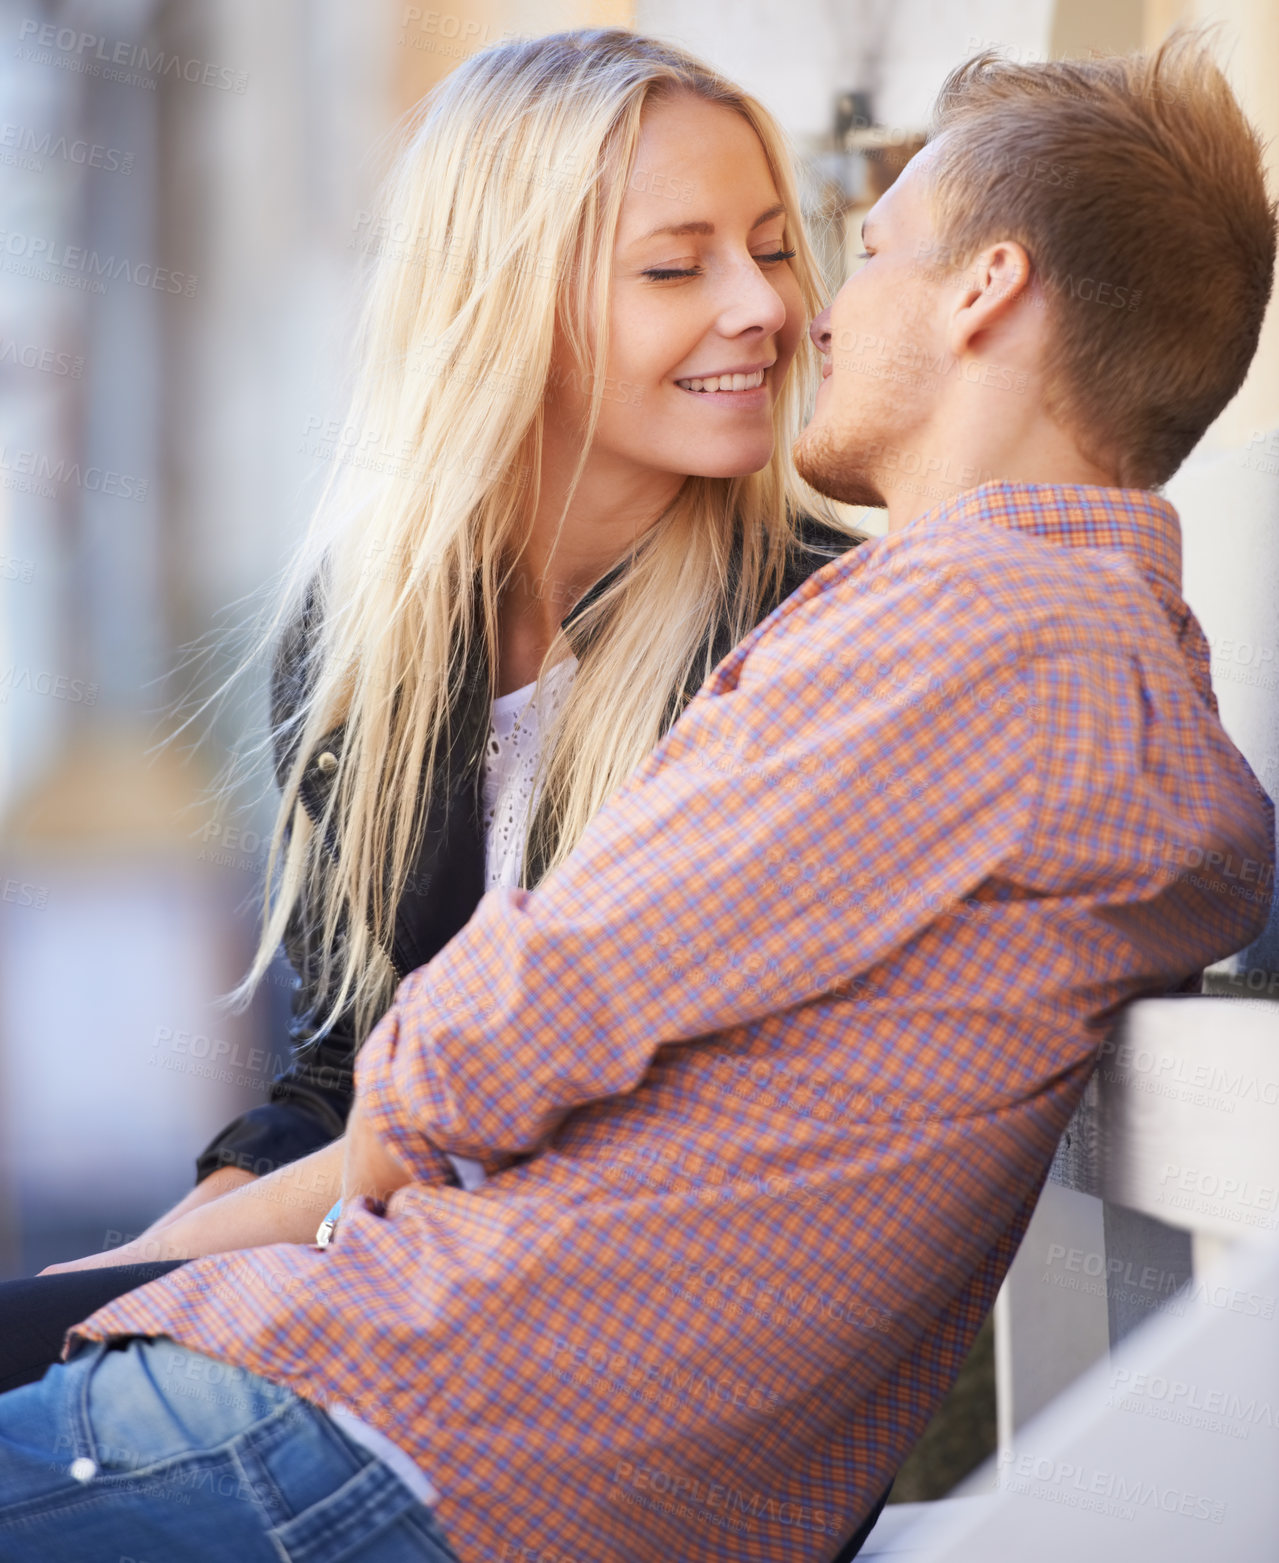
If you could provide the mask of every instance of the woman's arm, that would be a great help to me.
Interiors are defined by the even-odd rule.
[[[341,1138],[317,1151],[260,1178],[252,1178],[214,1199],[183,1210],[180,1206],[127,1245],[45,1268],[41,1274],[168,1260],[183,1260],[207,1254],[285,1242],[310,1243],[320,1222],[341,1193],[345,1145]]]
[[[210,1203],[245,1183],[257,1181],[255,1174],[232,1166],[225,1166],[210,1174],[197,1184],[171,1209],[156,1219],[140,1236],[144,1238],[152,1236],[159,1230],[191,1211]]]

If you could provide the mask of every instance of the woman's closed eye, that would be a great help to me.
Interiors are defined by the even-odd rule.
[[[645,269],[641,274],[654,281],[662,281],[700,276],[703,272],[701,265],[686,268],[658,267]],[[794,258],[797,252],[793,249],[780,249],[752,256],[758,264],[771,266],[783,263]]]
[[[666,268],[657,267],[645,269],[641,274],[654,281],[664,281],[679,278],[686,278],[698,276],[702,273],[702,267],[682,268]]]

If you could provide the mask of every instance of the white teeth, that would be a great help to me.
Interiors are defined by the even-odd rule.
[[[697,392],[718,392],[741,391],[757,388],[763,384],[765,371],[758,370],[748,374],[737,373],[703,378],[692,378],[675,382],[682,387]]]

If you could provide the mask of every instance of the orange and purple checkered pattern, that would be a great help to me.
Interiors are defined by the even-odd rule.
[[[199,1260],[97,1311],[73,1336],[158,1332],[354,1412],[409,1452],[440,1490],[439,1519],[463,1559],[753,1563],[829,1559],[890,1479],[954,1377],[1022,1233],[1053,1152],[1118,1005],[1168,988],[1247,943],[1264,925],[1273,877],[1273,809],[1218,722],[1201,630],[1181,598],[1179,523],[1167,502],[1144,491],[987,484],[820,569],[724,659],[664,740],[592,822],[572,857],[532,892],[494,890],[452,944],[406,979],[358,1059],[358,1088],[375,1126],[416,1173],[383,1214],[349,1210],[330,1249],[287,1244]],[[443,1150],[481,1159],[491,1180],[473,1193],[447,1186]]]

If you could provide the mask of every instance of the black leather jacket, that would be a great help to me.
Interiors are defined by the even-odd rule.
[[[354,1014],[351,1007],[323,1034],[315,1026],[326,1010],[314,962],[303,935],[305,907],[298,907],[291,916],[282,945],[294,971],[289,1032],[294,1062],[273,1082],[268,1101],[243,1113],[217,1135],[197,1159],[197,1181],[226,1164],[260,1174],[319,1149],[342,1133],[353,1096]],[[486,668],[472,665],[463,681],[452,743],[428,809],[422,843],[395,914],[390,955],[397,979],[430,960],[467,922],[484,891],[484,854],[480,796],[481,760],[488,729]],[[294,755],[279,733],[280,723],[297,710],[306,688],[305,648],[313,626],[310,599],[306,609],[282,637],[275,656],[271,684],[271,721],[276,733],[276,775],[282,784]],[[800,541],[789,557],[780,592],[764,604],[761,619],[817,569],[855,545],[855,540],[808,517],[798,527]],[[307,764],[301,784],[301,801],[314,822],[320,819],[342,740],[341,726],[328,735]],[[565,632],[625,566],[625,562],[601,578],[562,621]],[[672,703],[666,726],[672,724],[703,681],[699,661],[688,685]],[[728,626],[720,626],[711,641],[712,663],[717,663],[733,649]],[[529,880],[538,878],[535,855]],[[573,641],[575,652],[583,649],[580,636]]]

